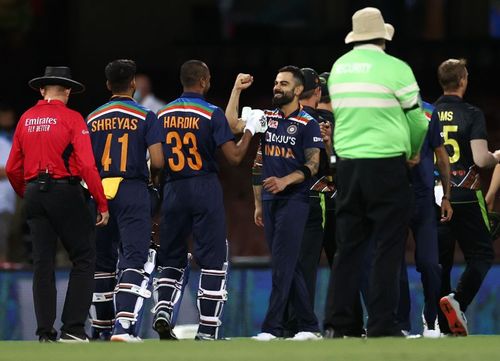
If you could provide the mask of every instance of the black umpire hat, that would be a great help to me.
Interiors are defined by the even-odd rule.
[[[31,88],[38,91],[41,88],[47,85],[59,85],[67,88],[71,88],[73,94],[84,92],[85,88],[83,84],[72,79],[71,75],[71,71],[69,67],[61,66],[48,66],[45,68],[45,72],[44,76],[35,78],[29,81],[28,83]]]

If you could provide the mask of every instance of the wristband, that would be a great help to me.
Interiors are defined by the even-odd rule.
[[[442,200],[449,200],[449,197],[445,195],[443,195],[442,198]]]
[[[305,165],[303,165],[296,170],[298,170],[302,172],[304,174],[305,180],[310,179],[312,175],[310,169]]]

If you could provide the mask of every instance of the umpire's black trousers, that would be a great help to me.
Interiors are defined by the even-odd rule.
[[[36,333],[40,335],[52,332],[56,314],[55,258],[58,237],[68,253],[73,266],[71,270],[63,312],[61,318],[63,325],[61,330],[68,333],[78,335],[84,335],[84,325],[91,302],[94,286],[95,248],[93,240],[94,228],[90,213],[79,184],[61,183],[54,183],[50,185],[47,191],[41,191],[38,183],[28,183],[25,195],[26,204],[27,220],[32,235],[34,271],[33,282],[33,292],[35,312],[38,326]]]
[[[333,327],[338,334],[355,335],[359,331],[359,314],[354,307],[359,301],[360,282],[362,273],[363,261],[370,239],[374,239],[375,245],[367,306],[369,318],[367,328],[368,336],[395,336],[400,334],[396,316],[399,298],[399,276],[405,242],[407,236],[411,207],[412,192],[409,181],[408,171],[405,159],[401,157],[378,159],[340,159],[337,164],[337,177],[338,191],[336,209],[337,231],[337,252],[335,256],[331,279],[332,303],[333,307],[332,322]]]

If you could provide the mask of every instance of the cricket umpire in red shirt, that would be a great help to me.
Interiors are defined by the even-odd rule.
[[[93,241],[94,225],[80,185],[81,178],[85,181],[98,206],[97,226],[106,225],[109,218],[108,207],[94,159],[88,130],[83,117],[77,112],[66,107],[70,94],[84,91],[84,85],[72,80],[69,67],[49,67],[45,68],[45,75],[31,80],[28,86],[41,93],[43,99],[22,115],[15,131],[12,149],[6,167],[7,177],[18,195],[25,198],[26,215],[32,236],[34,269],[33,284],[34,307],[37,320],[37,334],[41,342],[56,341],[57,333],[53,327],[56,316],[55,258],[57,239],[61,240],[73,265],[69,278],[68,288],[61,320],[63,325],[61,329],[60,342],[89,342],[84,330],[84,325],[92,298],[95,262],[95,246]]]

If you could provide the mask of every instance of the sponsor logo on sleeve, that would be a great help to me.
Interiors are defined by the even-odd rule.
[[[278,128],[278,121],[274,120],[269,120],[268,123],[268,127],[270,128],[274,128],[274,129]]]

